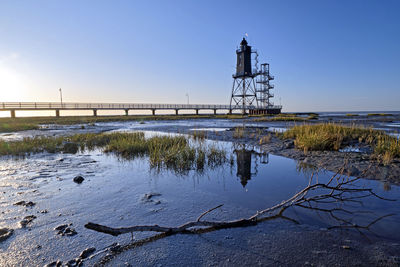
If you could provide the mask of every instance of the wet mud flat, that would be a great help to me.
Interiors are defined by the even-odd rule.
[[[75,154],[39,154],[23,158],[2,158],[0,170],[0,202],[1,212],[0,228],[13,229],[12,234],[0,241],[0,266],[39,266],[57,262],[70,265],[143,266],[174,266],[178,265],[209,266],[242,266],[247,265],[280,266],[353,265],[398,266],[400,253],[399,216],[399,203],[373,198],[362,199],[365,215],[350,216],[355,224],[365,226],[382,216],[391,215],[378,221],[368,229],[327,229],[333,225],[341,225],[339,221],[320,211],[297,208],[288,211],[288,216],[297,220],[300,224],[280,219],[264,222],[255,226],[222,230],[196,235],[181,234],[147,242],[139,242],[144,238],[149,237],[152,233],[135,233],[132,238],[130,234],[115,237],[92,231],[83,226],[90,221],[116,227],[156,224],[168,226],[176,226],[197,218],[202,212],[221,204],[225,206],[206,216],[215,220],[229,220],[248,216],[288,198],[308,184],[312,170],[302,167],[303,159],[295,160],[280,156],[278,151],[258,145],[256,138],[239,140],[229,136],[229,129],[242,125],[243,121],[224,121],[217,120],[200,122],[165,122],[139,124],[119,123],[94,126],[90,131],[131,131],[146,130],[149,135],[158,132],[190,133],[195,129],[213,128],[206,138],[216,140],[234,155],[234,162],[218,168],[209,168],[200,173],[194,170],[181,174],[168,170],[156,171],[150,167],[146,158],[127,160],[97,151],[86,151]],[[399,186],[389,182],[389,189],[383,181],[361,180],[359,186],[373,188],[376,193],[386,198],[400,200]],[[284,123],[253,123],[254,131],[260,128],[287,127]],[[320,170],[317,177],[322,180],[330,179],[332,172]],[[343,207],[355,211],[361,207],[342,203]],[[335,217],[348,219],[349,214],[339,212]],[[74,182],[74,178],[81,176],[84,180],[80,183]],[[52,129],[45,129],[46,134],[54,134]],[[244,155],[233,152],[243,150]]]

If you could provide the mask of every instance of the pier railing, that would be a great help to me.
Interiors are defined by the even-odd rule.
[[[239,109],[243,109],[243,106],[238,105],[234,105],[206,104],[157,104],[135,103],[73,103],[67,102],[63,103],[59,102],[0,102],[0,110],[37,110],[41,109],[43,110],[68,109],[72,109],[76,110],[81,109],[145,109],[217,109],[221,110],[222,109],[227,110],[232,109],[236,110]],[[254,105],[244,107],[248,110],[255,109],[257,108]],[[281,108],[281,106],[275,106],[271,108]]]
[[[9,110],[13,109],[18,110],[29,110],[44,109],[48,110],[61,109],[230,109],[230,105],[196,104],[157,104],[135,103],[73,103],[65,102],[67,103],[55,102],[0,102],[0,109],[5,110]],[[232,109],[241,109],[242,107],[236,106],[232,106]],[[253,106],[247,106],[246,109],[251,109],[256,108]]]

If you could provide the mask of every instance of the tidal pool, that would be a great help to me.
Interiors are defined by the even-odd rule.
[[[2,157],[0,161],[0,226],[14,229],[13,236],[0,243],[0,266],[23,266],[42,265],[58,260],[65,262],[78,256],[85,248],[95,247],[99,254],[84,263],[89,266],[93,265],[106,255],[107,251],[101,252],[105,248],[116,242],[123,246],[150,235],[146,233],[135,234],[132,242],[130,234],[114,237],[83,228],[86,223],[92,222],[115,227],[155,224],[166,226],[177,226],[196,218],[205,211],[223,203],[223,207],[207,215],[207,220],[230,220],[250,216],[261,210],[281,202],[307,186],[312,175],[313,181],[326,182],[334,173],[322,171],[286,158],[267,154],[248,145],[205,140],[226,148],[229,158],[222,166],[206,166],[203,171],[190,170],[181,172],[165,169],[152,169],[146,156],[127,161],[113,154],[104,154],[101,150],[87,151],[76,154],[38,154],[20,158]],[[112,266],[193,265],[279,265],[336,263],[361,264],[376,262],[375,256],[386,252],[384,259],[390,258],[389,264],[396,264],[400,251],[400,205],[400,188],[385,182],[359,179],[353,188],[370,188],[381,197],[398,201],[389,201],[372,196],[331,203],[320,203],[311,209],[299,207],[289,208],[284,215],[297,222],[279,219],[244,228],[228,229],[199,235],[178,235],[147,243],[117,255],[107,263]],[[76,230],[77,236],[59,236],[54,228],[63,224],[70,224]],[[348,229],[342,228],[327,230],[332,226],[343,226],[345,220],[361,227]],[[21,227],[20,221],[29,214],[38,217],[25,227]],[[19,201],[31,201],[36,204],[31,207],[13,205]],[[73,183],[73,178],[79,174],[85,178],[82,184]],[[117,130],[133,130],[128,128],[108,127]],[[332,208],[338,209],[331,213],[322,210]],[[148,131],[146,136],[152,136],[154,132]],[[154,194],[150,199],[145,194]],[[369,229],[361,228],[370,224]]]

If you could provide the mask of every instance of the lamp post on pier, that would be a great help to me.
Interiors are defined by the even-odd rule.
[[[59,88],[60,96],[61,108],[63,104],[62,95],[62,90],[63,89]]]

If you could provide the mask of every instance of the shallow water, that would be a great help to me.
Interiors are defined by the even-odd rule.
[[[14,236],[0,243],[0,266],[27,265],[38,265],[59,259],[65,261],[77,257],[85,248],[94,246],[99,250],[115,242],[130,243],[130,235],[112,237],[83,228],[88,221],[118,227],[142,224],[155,224],[175,226],[196,218],[203,212],[220,204],[225,204],[222,208],[208,215],[206,219],[229,220],[250,216],[258,211],[274,205],[288,198],[306,186],[314,170],[309,166],[299,164],[293,160],[256,151],[251,152],[253,147],[222,142],[217,143],[234,155],[233,161],[214,168],[208,167],[202,172],[192,170],[181,174],[167,169],[159,171],[151,168],[146,157],[133,160],[124,160],[112,154],[105,154],[98,150],[75,154],[39,154],[19,159],[3,157],[0,161],[0,227],[15,228]],[[371,226],[370,231],[362,231],[369,239],[400,242],[400,207],[398,203],[371,197],[359,199],[361,203],[347,202],[324,205],[323,207],[340,207],[348,211],[335,213],[335,218],[324,212],[296,207],[287,211],[286,216],[298,221],[300,225],[280,220],[263,223],[259,226],[205,235],[204,239],[200,237],[175,237],[166,241],[157,241],[147,247],[140,248],[141,254],[122,254],[121,259],[138,262],[145,261],[151,265],[158,261],[149,261],[149,250],[170,250],[168,243],[193,241],[200,250],[199,255],[213,247],[207,238],[219,240],[221,238],[231,246],[241,247],[244,233],[255,241],[264,239],[263,233],[270,231],[277,233],[288,230],[303,233],[311,230],[326,231],[327,227],[341,224],[340,218],[365,226],[381,216],[392,214]],[[380,181],[359,180],[356,188],[371,188],[382,197],[400,200],[400,188]],[[92,130],[130,131],[144,126],[138,123],[108,123]],[[72,223],[78,234],[74,236],[58,236],[53,228],[64,223]],[[27,215],[34,215],[38,217],[24,229],[18,223]],[[333,173],[320,171],[313,177],[325,182]],[[35,206],[26,208],[12,204],[22,200],[36,202]],[[86,180],[81,184],[75,184],[72,180],[76,175],[82,175]],[[243,257],[254,256],[249,242],[249,251],[241,251]],[[149,200],[142,198],[149,193],[160,193]],[[156,257],[172,260],[165,251]],[[190,265],[190,259],[183,258],[178,264]],[[168,126],[178,127],[180,123],[160,122]],[[204,128],[204,122],[191,123]],[[137,240],[148,234],[135,234]],[[145,135],[162,134],[149,131]],[[218,128],[223,128],[226,124],[218,124]],[[150,124],[149,128],[160,129]],[[88,263],[94,263],[98,256]],[[185,125],[191,129],[194,125]]]

